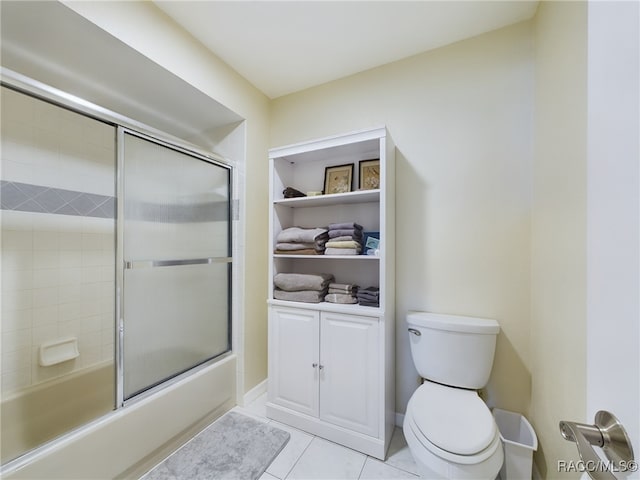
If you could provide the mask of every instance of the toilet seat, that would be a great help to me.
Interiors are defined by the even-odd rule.
[[[417,440],[427,449],[439,457],[456,463],[467,464],[478,463],[491,456],[500,445],[500,437],[494,420],[488,408],[475,391],[449,387],[427,381],[414,392],[407,409],[407,422]]]

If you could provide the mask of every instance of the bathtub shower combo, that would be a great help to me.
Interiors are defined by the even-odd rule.
[[[2,464],[6,465],[76,429],[128,408],[154,391],[228,357],[231,347],[231,166],[219,158],[98,116],[91,116],[31,95],[12,85],[2,85],[1,139],[2,169],[1,219],[2,237],[2,404]]]

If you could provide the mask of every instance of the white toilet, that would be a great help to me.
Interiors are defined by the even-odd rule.
[[[413,394],[408,404],[403,426],[403,431],[410,450],[417,464],[421,477],[432,479],[496,479],[503,462],[503,450],[498,429],[489,408],[475,391],[485,386],[491,373],[497,335],[500,328],[495,320],[417,312],[409,312],[407,319],[409,328],[412,358],[419,374],[426,380]]]

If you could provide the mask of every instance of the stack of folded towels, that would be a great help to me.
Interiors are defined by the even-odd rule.
[[[311,228],[291,227],[283,230],[277,235],[275,253],[280,254],[305,255],[322,255],[325,250],[325,245],[329,239],[327,228]]]
[[[368,306],[379,307],[379,287],[368,287],[364,289],[359,289],[357,292],[357,297],[359,305]]]
[[[319,303],[323,301],[328,292],[329,284],[334,281],[334,276],[330,274],[308,274],[286,273],[279,273],[274,276],[274,299],[310,303]]]
[[[358,255],[362,252],[363,232],[363,227],[354,222],[348,222],[346,223],[340,223],[330,224],[328,232],[329,240],[326,244],[324,254],[327,255]]]
[[[349,284],[329,283],[328,293],[324,298],[326,302],[342,304],[357,304],[358,300],[356,296],[358,289],[358,285]]]

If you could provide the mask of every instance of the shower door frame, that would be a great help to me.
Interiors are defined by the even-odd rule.
[[[218,360],[222,359],[233,353],[233,304],[233,232],[232,223],[234,219],[232,209],[233,198],[234,172],[233,166],[211,153],[204,153],[186,145],[162,139],[155,135],[144,133],[132,128],[118,124],[116,136],[116,196],[117,200],[116,245],[115,328],[116,332],[115,351],[116,392],[115,405],[115,410],[141,400],[154,393],[173,384]],[[227,350],[164,380],[153,386],[133,395],[129,398],[125,398],[124,375],[124,273],[126,269],[126,261],[124,257],[124,191],[125,135],[130,135],[192,157],[196,159],[227,170],[229,179],[228,186],[229,195],[228,202],[228,223],[227,227],[228,249],[229,256],[223,260],[228,264],[227,295],[228,316],[227,321],[228,328]]]
[[[114,267],[116,274],[114,297],[115,310],[114,317],[114,333],[115,394],[113,411],[88,421],[82,425],[64,433],[52,440],[30,450],[18,457],[0,466],[0,475],[9,474],[23,467],[44,454],[54,451],[59,443],[76,437],[105,422],[108,418],[119,414],[128,406],[174,384],[238,353],[238,348],[242,351],[241,344],[236,337],[242,330],[241,313],[234,318],[237,299],[234,299],[234,291],[241,291],[237,275],[233,275],[234,264],[237,260],[238,250],[234,235],[235,229],[233,225],[240,221],[238,199],[234,197],[239,173],[237,163],[157,129],[7,68],[0,66],[0,85],[40,100],[111,125],[116,129],[116,139],[120,129],[124,129],[138,136],[150,138],[154,141],[228,169],[230,174],[229,191],[229,250],[231,254],[228,297],[229,313],[229,350],[162,383],[133,397],[125,402],[123,398],[123,365],[120,358],[122,348],[120,344],[119,319],[120,315],[118,293],[118,289],[122,287],[123,266],[122,244],[118,245],[119,232],[122,232],[120,202],[117,202],[116,233],[116,263]],[[116,196],[120,195],[121,166],[119,162],[122,142],[117,142],[116,147],[115,170]],[[237,385],[243,383],[237,367],[235,373]]]

